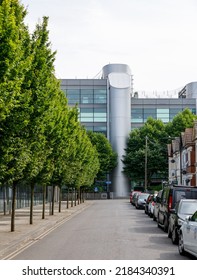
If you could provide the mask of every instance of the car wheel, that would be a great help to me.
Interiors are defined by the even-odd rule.
[[[180,254],[181,255],[185,255],[184,244],[183,240],[183,236],[181,232],[179,235],[178,249]]]
[[[153,221],[156,221],[156,218],[154,214],[153,215]]]
[[[171,235],[172,239],[172,243],[174,244],[178,244],[178,240],[176,228],[173,228],[172,233],[172,237]]]
[[[158,228],[161,228],[159,221],[159,215],[157,219],[157,224]]]
[[[168,226],[167,219],[165,219],[164,222],[164,232],[168,232]]]
[[[171,238],[172,237],[172,233],[170,229],[170,225],[168,228],[168,238]]]

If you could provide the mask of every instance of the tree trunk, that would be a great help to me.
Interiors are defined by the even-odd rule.
[[[14,232],[15,230],[15,216],[16,200],[16,193],[17,183],[15,182],[13,182],[12,195],[12,205],[11,220],[11,232]]]
[[[78,205],[80,204],[80,187],[77,191],[77,195]]]
[[[73,207],[73,188],[72,186],[71,193],[71,207]]]
[[[61,208],[62,194],[62,190],[60,186],[59,189],[59,212],[61,212]]]
[[[85,201],[84,192],[84,188],[82,188],[82,200],[83,204]]]
[[[54,210],[55,196],[55,186],[53,186],[52,189],[52,210],[51,215],[54,215]]]
[[[76,187],[74,190],[75,194],[74,192],[75,196],[75,204],[74,204],[76,207],[77,201],[76,203],[77,197],[77,192]]]
[[[67,187],[67,210],[69,207],[69,187]]]
[[[30,224],[33,224],[33,211],[34,197],[34,184],[32,181],[31,186],[31,191],[30,206]]]
[[[43,201],[42,214],[42,219],[45,219],[45,210],[46,196],[46,187],[44,184],[43,189]]]

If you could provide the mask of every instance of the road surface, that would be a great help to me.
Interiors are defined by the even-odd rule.
[[[12,259],[18,260],[181,260],[188,259],[188,257],[180,256],[176,245],[173,245],[171,241],[163,231],[162,229],[158,228],[156,222],[144,214],[144,210],[137,210],[125,199],[116,199],[112,200],[95,200],[90,206],[80,213],[64,223],[47,235],[34,241],[32,245],[21,252]]]

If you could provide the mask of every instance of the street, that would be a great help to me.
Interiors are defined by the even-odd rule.
[[[32,245],[13,257],[16,260],[180,260],[189,259],[189,257],[180,256],[176,245],[173,245],[171,241],[163,230],[157,227],[157,223],[144,214],[144,210],[138,210],[129,203],[129,199],[118,199],[114,200],[95,200],[91,206],[67,221],[47,235],[34,240]]]

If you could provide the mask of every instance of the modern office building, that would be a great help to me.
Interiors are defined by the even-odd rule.
[[[68,103],[71,107],[77,105],[79,109],[79,121],[89,130],[104,133],[111,143],[113,148],[118,153],[118,165],[109,179],[111,182],[110,188],[113,193],[113,197],[124,197],[128,196],[130,189],[130,184],[122,171],[123,168],[121,160],[126,146],[126,142],[130,131],[143,125],[150,116],[156,119],[160,119],[165,123],[171,121],[176,114],[186,108],[190,108],[193,113],[196,113],[197,81],[187,85],[178,93],[177,98],[139,98],[137,93],[133,93],[133,82],[131,70],[127,64],[109,64],[103,67],[101,77],[97,79],[61,79],[61,87],[68,99]]]

